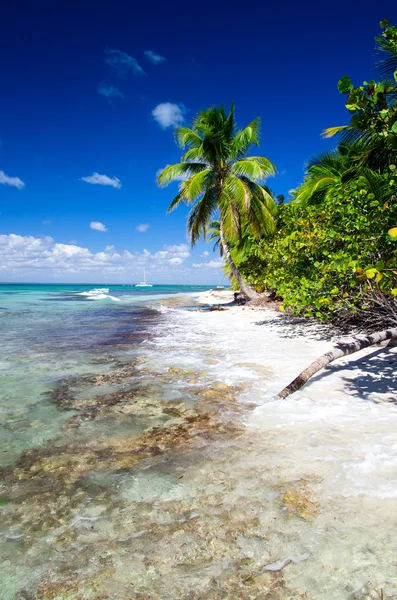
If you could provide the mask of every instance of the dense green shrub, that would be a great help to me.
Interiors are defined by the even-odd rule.
[[[377,293],[394,296],[397,292],[397,246],[388,233],[389,228],[397,224],[397,204],[394,190],[397,186],[397,177],[393,177],[396,170],[392,166],[386,173],[378,177],[379,194],[373,194],[371,183],[366,177],[358,176],[347,183],[335,185],[319,205],[305,205],[295,202],[281,206],[279,212],[278,232],[272,240],[254,241],[239,267],[250,283],[267,290],[274,289],[283,302],[283,306],[296,315],[301,314],[325,319],[337,316],[347,311],[353,315],[372,306]]]

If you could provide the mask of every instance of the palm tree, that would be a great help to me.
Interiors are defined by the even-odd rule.
[[[218,215],[220,239],[224,255],[241,290],[251,300],[258,296],[255,290],[246,284],[233,260],[227,240],[240,238],[243,220],[249,222],[251,229],[259,234],[264,232],[271,233],[275,228],[276,205],[270,191],[263,185],[268,176],[276,173],[275,167],[267,158],[259,156],[248,156],[249,147],[259,144],[259,132],[260,118],[255,119],[243,130],[236,129],[233,104],[228,115],[223,107],[213,107],[199,113],[194,120],[191,128],[177,127],[175,133],[176,143],[183,149],[188,148],[182,157],[181,162],[167,167],[158,176],[158,184],[165,187],[172,181],[184,178],[179,187],[179,192],[168,207],[168,213],[182,203],[193,206],[188,216],[187,227],[192,247],[201,236],[205,237],[210,221]]]
[[[387,161],[387,166],[395,161],[395,152],[397,148],[397,122],[396,118],[397,100],[397,28],[389,25],[389,21],[385,20],[380,23],[382,30],[381,37],[375,37],[378,53],[382,56],[377,65],[378,70],[385,79],[377,83],[374,81],[364,82],[363,86],[355,88],[348,77],[342,77],[338,83],[338,88],[341,93],[347,93],[348,97],[346,106],[352,115],[348,125],[327,128],[322,133],[323,137],[330,138],[340,134],[343,141],[348,142],[362,141],[362,149],[366,144],[370,153],[364,152],[362,165],[371,166],[370,161],[375,159],[380,169]]]
[[[314,158],[308,163],[304,182],[296,189],[291,191],[294,201],[303,204],[318,204],[327,198],[328,193],[333,193],[338,186],[341,191],[350,181],[360,178],[366,183],[367,190],[375,195],[377,199],[386,201],[389,190],[385,184],[378,162],[382,155],[379,143],[373,144],[369,146],[361,141],[353,143],[341,142],[336,150],[322,154]]]
[[[297,189],[290,191],[295,201],[301,204],[315,204],[320,203],[326,198],[328,191],[332,191],[336,185],[341,184],[342,179],[349,167],[345,158],[336,150],[318,156],[311,160],[307,166],[305,180]]]

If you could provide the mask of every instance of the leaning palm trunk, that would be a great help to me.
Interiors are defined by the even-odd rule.
[[[303,371],[287,386],[276,396],[276,400],[285,398],[296,391],[302,388],[311,377],[331,362],[337,359],[359,351],[365,348],[383,341],[397,338],[397,327],[383,331],[374,333],[366,336],[360,339],[354,339],[352,342],[341,345],[333,350],[324,354],[317,359]]]
[[[239,285],[241,292],[250,300],[254,300],[258,298],[259,294],[253,289],[245,283],[231,255],[231,253],[224,234],[224,230],[222,221],[221,220],[220,229],[220,237],[224,255],[230,267],[233,276],[237,281]]]

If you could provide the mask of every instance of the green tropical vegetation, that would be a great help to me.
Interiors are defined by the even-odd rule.
[[[240,288],[249,299],[256,298],[258,293],[279,298],[282,309],[292,314],[349,324],[355,322],[371,328],[397,323],[397,28],[382,20],[380,37],[375,38],[380,56],[377,67],[381,80],[365,82],[356,88],[346,75],[338,83],[339,92],[347,95],[346,107],[350,114],[349,124],[324,129],[324,138],[338,137],[336,148],[311,159],[307,165],[304,181],[290,192],[290,198],[276,197],[265,184],[266,177],[275,173],[275,166],[266,158],[247,155],[251,146],[258,143],[258,118],[241,131],[236,128],[233,107],[228,115],[222,107],[200,112],[190,129],[179,127],[176,131],[177,144],[188,148],[180,163],[166,168],[159,177],[159,184],[164,185],[182,176],[186,177],[169,210],[183,202],[194,205],[188,217],[188,231],[193,245],[201,235],[212,241],[225,259],[225,269],[235,288]]]

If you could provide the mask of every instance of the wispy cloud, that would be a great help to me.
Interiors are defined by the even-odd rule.
[[[81,177],[80,180],[92,184],[102,185],[105,186],[110,186],[119,189],[123,186],[120,181],[117,177],[108,177],[107,175],[103,175],[96,172],[94,172],[91,176]]]
[[[161,103],[154,108],[152,112],[152,115],[162,128],[167,128],[171,126],[176,126],[181,124],[184,120],[184,114],[185,110],[183,106],[180,106],[176,104],[167,102],[168,103]]]
[[[122,75],[131,72],[135,75],[140,75],[144,74],[144,70],[139,64],[137,60],[126,53],[122,51],[115,49],[106,49],[105,52],[106,59],[105,57],[105,62],[114,68]]]
[[[103,223],[95,221],[92,221],[89,226],[90,226],[91,229],[102,232],[106,232],[107,230],[106,226]]]
[[[142,223],[144,224],[139,224],[136,228],[137,231],[140,232],[145,232],[149,229],[150,225],[147,223]]]
[[[18,189],[22,189],[25,187],[25,183],[18,177],[10,177],[3,172],[5,171],[0,171],[0,184],[9,185],[7,186],[15,187]]]
[[[194,263],[193,262],[192,267],[197,268],[202,268],[217,269],[221,268],[224,264],[223,260],[212,260],[207,262],[201,263]]]
[[[207,251],[204,251],[200,256],[203,258],[205,258],[209,256],[211,254]]]
[[[109,99],[114,98],[124,98],[124,95],[119,89],[112,85],[109,85],[103,82],[102,82],[98,84],[97,89],[98,93],[103,96]]]
[[[150,50],[146,50],[144,53],[147,58],[154,64],[159,64],[167,60],[166,59],[166,58]]]
[[[53,223],[52,222],[51,220],[43,220],[43,222],[41,222],[45,225],[49,225]]]

